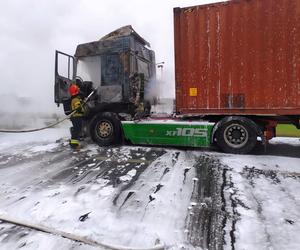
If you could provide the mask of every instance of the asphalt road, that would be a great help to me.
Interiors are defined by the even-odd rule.
[[[249,222],[254,215],[258,228],[263,228],[261,242],[252,237],[253,242],[247,243],[251,250],[264,241],[263,249],[276,249],[277,233],[269,228],[277,221],[265,215],[268,196],[268,192],[257,192],[263,188],[273,188],[291,207],[292,215],[281,214],[282,223],[296,233],[300,233],[299,226],[300,201],[298,191],[292,189],[300,183],[300,169],[275,169],[268,165],[268,157],[277,156],[279,167],[283,159],[299,159],[300,146],[287,144],[271,145],[266,153],[258,148],[254,155],[247,158],[200,150],[171,149],[156,147],[139,147],[125,146],[102,148],[90,144],[80,151],[74,151],[69,148],[65,139],[52,143],[38,142],[20,144],[0,153],[0,215],[28,221],[34,224],[45,226],[97,241],[117,245],[142,248],[153,247],[163,244],[168,249],[239,249],[245,245],[244,235],[246,237],[244,221]],[[0,222],[0,249],[62,249],[94,249],[92,246],[10,223]],[[228,158],[240,163],[239,168],[228,164]],[[243,212],[255,213],[250,219]],[[260,156],[260,162],[249,163]],[[276,199],[274,194],[269,199]]]

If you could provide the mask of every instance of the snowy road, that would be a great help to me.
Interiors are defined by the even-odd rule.
[[[135,248],[147,248],[163,245],[168,249],[274,249],[299,249],[300,217],[300,139],[283,140],[275,140],[266,154],[241,156],[229,155],[207,151],[123,146],[108,148],[101,148],[91,144],[78,152],[70,150],[67,144],[68,130],[62,128],[26,135],[0,135],[0,217],[9,217],[58,230],[91,240],[111,245],[123,246]],[[96,247],[25,227],[3,222],[0,225],[0,249],[96,249]]]

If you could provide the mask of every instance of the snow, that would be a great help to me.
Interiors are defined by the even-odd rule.
[[[42,132],[32,140],[29,135],[6,135],[2,137],[7,143],[1,142],[1,147],[6,149],[0,153],[0,214],[61,230],[107,244],[146,248],[161,245],[175,246],[184,244],[184,232],[185,215],[190,202],[190,193],[194,175],[193,171],[188,171],[184,185],[178,184],[183,182],[185,168],[194,164],[195,158],[184,152],[171,150],[142,148],[138,147],[122,147],[102,149],[95,145],[89,145],[79,152],[74,152],[67,146],[67,138],[56,142],[61,136],[68,137],[67,130],[63,129]],[[120,175],[114,182],[107,178],[116,172]],[[88,218],[83,222],[79,221],[79,216],[89,213]],[[2,161],[7,155],[10,159]],[[128,184],[131,188],[125,189]],[[127,197],[130,192],[132,197]],[[19,159],[15,163],[13,159]],[[156,156],[163,153],[161,157]],[[34,247],[27,249],[37,249]]]
[[[300,249],[300,238],[298,237],[300,230],[300,158],[269,156],[257,156],[245,155],[237,156],[220,154],[218,157],[221,163],[230,167],[229,175],[234,186],[234,194],[232,198],[240,203],[236,208],[236,213],[239,217],[236,223],[236,249]],[[282,143],[296,140],[283,140],[277,139],[277,143]],[[233,190],[227,190],[227,192],[233,192]],[[296,146],[298,144],[292,143]]]
[[[62,127],[48,129],[36,132],[26,133],[18,133],[14,134],[6,133],[0,133],[0,152],[6,152],[4,151],[10,152],[17,148],[18,150],[20,145],[30,148],[31,152],[45,151],[53,149],[55,146],[53,143],[57,140],[64,138],[69,138],[69,128],[66,126],[60,126]],[[38,144],[35,148],[31,148],[36,142]],[[43,145],[40,144],[43,143]]]
[[[136,169],[133,169],[129,171],[129,173],[128,171],[126,175],[120,177],[120,180],[124,182],[126,181],[130,181],[136,174],[137,173]]]
[[[277,138],[273,138],[270,142],[270,143],[275,145],[278,144],[282,144],[280,145],[286,144],[294,146],[299,146],[300,144],[300,138],[291,138],[285,137],[287,138],[281,137],[275,137]],[[300,158],[300,154],[299,152],[299,156]]]
[[[190,232],[189,217],[198,212],[197,208],[209,209],[213,199],[208,196],[202,201],[193,198],[195,188],[203,179],[196,171],[197,162],[204,157],[212,161],[210,168],[216,168],[223,172],[220,182],[225,202],[224,211],[218,212],[226,214],[226,222],[224,226],[224,249],[232,249],[232,243],[236,249],[300,249],[300,202],[300,157],[297,153],[300,148],[299,138],[277,138],[271,141],[271,148],[275,148],[276,156],[272,151],[258,155],[232,155],[208,151],[160,148],[156,147],[123,146],[102,148],[90,143],[80,151],[73,151],[68,147],[69,129],[63,126],[58,128],[27,134],[0,134],[0,216],[7,216],[69,233],[102,243],[129,247],[148,248],[164,245],[169,249],[200,249],[200,245],[190,245],[187,236]],[[25,249],[93,249],[91,246],[26,228],[18,227],[5,223],[0,223],[0,249],[16,249],[21,246]],[[293,149],[293,156],[287,156],[286,150]],[[87,215],[84,221],[79,220],[80,216]],[[213,207],[213,211],[218,211],[219,207]]]
[[[2,223],[0,233],[2,233],[0,237],[1,249],[45,249],[50,250],[65,249],[88,250],[100,249],[89,245],[84,245],[81,243],[49,234],[28,229],[19,227],[15,227],[10,224]]]

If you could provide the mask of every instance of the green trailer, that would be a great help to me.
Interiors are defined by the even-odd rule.
[[[212,132],[214,123],[204,122],[185,121],[173,120],[160,120],[146,119],[148,120],[134,121],[122,121],[122,126],[125,139],[129,141],[134,144],[143,145],[160,145],[175,146],[198,147],[209,147],[211,144]]]

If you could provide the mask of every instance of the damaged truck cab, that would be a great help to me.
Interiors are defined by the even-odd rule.
[[[150,114],[150,104],[145,101],[144,92],[145,88],[150,88],[151,81],[155,76],[155,55],[153,51],[149,49],[150,44],[137,34],[131,26],[125,26],[105,36],[98,41],[78,45],[74,56],[69,55],[56,50],[55,61],[55,103],[63,105],[66,114],[70,114],[70,103],[71,97],[68,91],[70,84],[75,82],[80,88],[82,98],[87,97],[91,92],[95,90],[95,94],[91,97],[87,103],[88,110],[86,118],[90,134],[93,140],[101,145],[107,145],[117,143],[121,134],[121,120],[132,119],[137,113],[145,115]]]
[[[148,49],[149,44],[129,26],[124,27],[109,34],[98,41],[78,46],[74,57],[56,51],[55,90],[55,102],[64,104],[67,114],[70,97],[67,90],[70,83],[75,80],[81,87],[85,97],[94,89],[98,91],[88,103],[90,111],[87,117],[91,138],[100,145],[114,144],[123,135],[126,140],[136,144],[205,147],[216,145],[223,151],[227,153],[243,154],[251,152],[257,144],[267,145],[268,141],[276,137],[277,125],[292,125],[300,131],[300,51],[299,47],[300,27],[300,0],[277,0],[253,1],[241,0],[239,1],[228,1],[182,8],[174,8],[174,43],[176,112],[168,117],[154,116],[137,122],[132,118],[147,116],[151,105],[145,105],[144,90],[150,88],[151,80],[155,75],[155,65],[154,52]],[[65,57],[65,75],[61,74],[57,57]],[[288,22],[272,22],[274,15],[279,20],[291,20]],[[245,13],[242,15],[231,15],[234,13]],[[294,8],[294,12],[287,11]],[[252,18],[254,13],[257,18]]]

